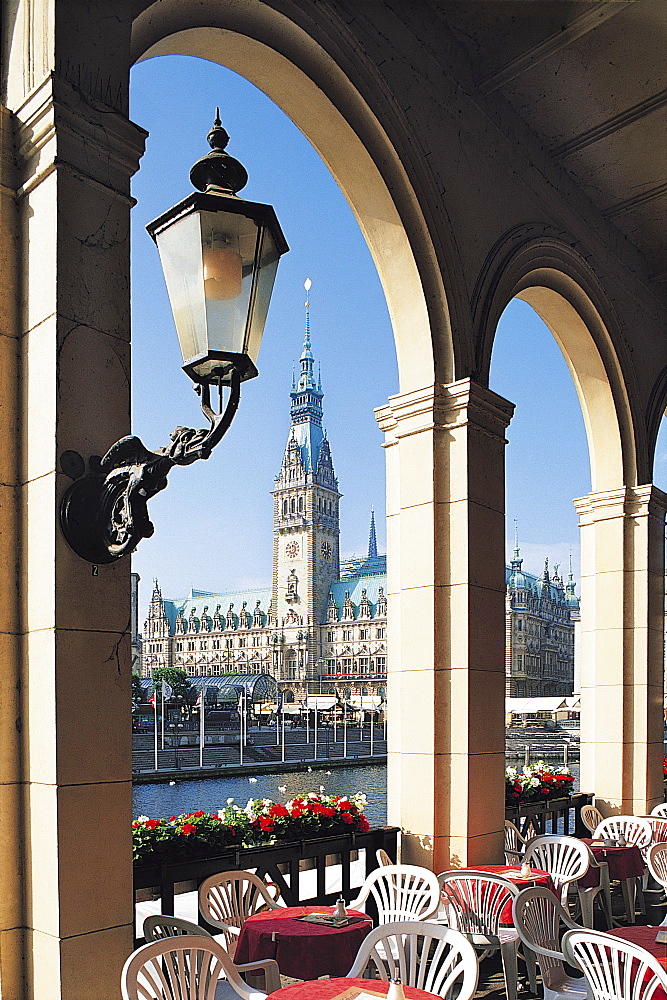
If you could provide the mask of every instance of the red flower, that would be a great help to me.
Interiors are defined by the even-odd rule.
[[[266,832],[272,832],[274,828],[274,823],[273,819],[269,816],[260,816],[259,819],[259,823],[262,830]]]
[[[370,831],[370,826],[369,822],[364,818],[366,817],[361,816],[358,821],[359,831],[363,833]]]
[[[159,826],[160,820],[156,819],[154,820],[148,820],[145,825],[147,829],[152,830]]]
[[[270,816],[280,817],[288,815],[288,811],[284,805],[279,804],[275,804],[270,807],[269,812]]]
[[[197,827],[194,824],[184,823],[180,831],[182,834],[187,835],[196,832]]]
[[[347,824],[353,824],[354,820],[353,816],[347,811],[342,812],[341,819]]]
[[[174,815],[172,815],[169,819],[170,822],[174,822],[176,820],[176,816]]]

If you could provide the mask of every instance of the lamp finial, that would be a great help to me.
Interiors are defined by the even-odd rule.
[[[216,113],[213,125],[206,138],[212,150],[194,164],[190,172],[190,180],[197,189],[210,193],[234,195],[245,186],[248,180],[247,172],[241,163],[224,151],[229,141],[229,136],[222,124],[218,107],[216,107]]]

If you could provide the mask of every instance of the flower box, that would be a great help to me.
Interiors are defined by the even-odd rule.
[[[322,837],[344,837],[349,833],[368,833],[369,825],[363,811],[367,800],[364,795],[337,796],[309,793],[282,804],[266,799],[249,800],[245,808],[236,807],[229,799],[227,807],[213,813],[200,810],[163,819],[139,818],[132,823],[133,861],[154,865],[185,862],[259,846],[299,842]]]
[[[540,761],[519,770],[514,767],[507,767],[505,775],[506,781],[506,806],[523,805],[552,802],[556,800],[568,797],[571,793],[574,782],[574,777],[567,767],[552,768]]]

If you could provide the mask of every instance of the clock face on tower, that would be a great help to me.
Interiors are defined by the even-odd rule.
[[[295,558],[299,555],[300,547],[298,541],[291,541],[286,544],[285,549],[285,553],[288,558]]]
[[[332,547],[330,543],[324,540],[321,544],[321,557],[327,561],[331,559],[332,555]]]

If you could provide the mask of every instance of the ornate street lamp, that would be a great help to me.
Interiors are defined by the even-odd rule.
[[[171,444],[151,453],[136,436],[126,436],[115,443],[102,458],[91,456],[87,475],[82,457],[69,451],[60,458],[63,471],[75,480],[65,492],[61,507],[61,527],[68,542],[78,555],[94,564],[110,563],[133,551],[141,538],[152,536],[154,528],[148,516],[147,501],[167,485],[167,476],[173,465],[187,465],[208,457],[230,426],[239,402],[241,382],[258,375],[256,363],[279,259],[289,249],[272,207],[240,199],[236,194],[248,181],[244,166],[224,151],[229,139],[216,110],[216,120],[207,138],[212,150],[192,167],[189,177],[197,190],[146,227],[159,251],[183,359],[183,369],[195,383],[209,427],[201,430],[178,427],[171,433]],[[217,388],[217,410],[211,404],[211,388]],[[228,389],[227,401],[223,408],[223,389]]]

